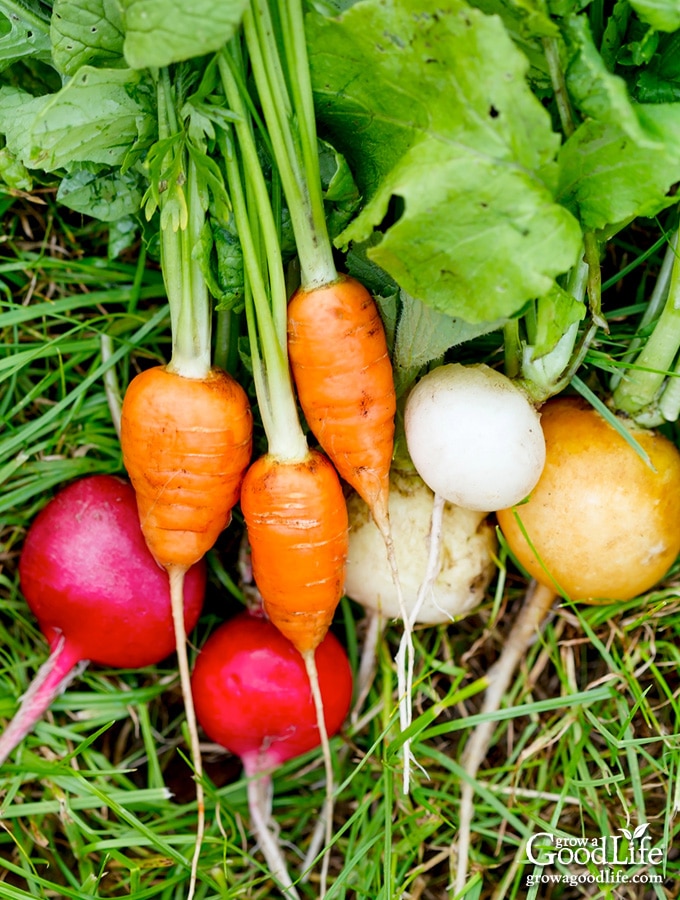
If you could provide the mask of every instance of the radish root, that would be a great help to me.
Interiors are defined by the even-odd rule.
[[[172,613],[175,635],[180,682],[190,743],[192,763],[195,771],[197,812],[197,833],[191,865],[189,890],[186,900],[192,900],[196,886],[199,860],[205,828],[205,800],[202,780],[203,772],[199,736],[191,686],[191,677],[187,649],[187,638],[184,620],[184,582],[187,568],[179,565],[167,565],[167,570],[169,577]]]
[[[292,900],[299,900],[299,895],[288,872],[285,860],[277,839],[276,828],[272,818],[272,783],[270,774],[256,774],[252,777],[248,777],[247,790],[249,810],[252,826],[262,853],[272,876],[276,881],[284,896]]]
[[[27,690],[20,699],[20,706],[9,724],[0,737],[0,766],[4,763],[14,749],[32,729],[35,724],[47,710],[55,698],[63,692],[71,681],[81,673],[88,664],[88,660],[83,660],[62,634],[55,643],[48,658],[41,666]]]
[[[523,606],[507,638],[501,655],[487,673],[487,688],[481,710],[482,716],[497,712],[512,680],[514,674],[527,650],[543,624],[557,596],[553,589],[531,580]],[[461,762],[468,779],[462,783],[459,828],[457,839],[452,848],[452,859],[456,864],[455,893],[461,892],[466,885],[473,816],[474,780],[488,750],[495,724],[492,718],[477,725],[466,745]]]

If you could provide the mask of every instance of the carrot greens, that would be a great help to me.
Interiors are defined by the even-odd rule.
[[[278,44],[269,5],[265,0],[255,0],[244,17],[244,31],[260,99],[272,142],[273,151],[287,198],[300,261],[303,287],[312,287],[332,283],[337,277],[327,226],[322,194],[314,112],[300,0],[274,4],[282,46]]]

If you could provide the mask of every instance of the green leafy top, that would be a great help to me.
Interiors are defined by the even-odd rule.
[[[557,178],[555,158],[560,142],[547,113],[526,83],[527,60],[512,43],[499,18],[484,15],[460,0],[388,3],[364,0],[333,20],[315,13],[308,21],[311,63],[319,116],[336,144],[347,154],[367,201],[361,213],[339,237],[339,244],[365,240],[383,221],[395,196],[403,201],[396,220],[369,254],[409,293],[441,311],[473,322],[490,321],[514,314],[529,298],[550,292],[555,277],[574,264],[582,242],[578,222],[553,199]]]
[[[18,60],[27,57],[49,62],[51,58],[51,47],[49,35],[49,22],[45,19],[43,11],[36,5],[14,0],[3,0],[0,4],[0,72]]]
[[[53,62],[57,69],[65,75],[73,75],[84,64],[114,67],[122,67],[126,65],[123,55],[124,34],[120,8],[116,0],[54,0],[50,31]]]
[[[587,310],[568,288],[584,254],[593,277],[599,269],[598,255],[607,239],[637,216],[655,216],[675,203],[680,167],[680,0],[617,0],[612,6],[569,0],[316,0],[305,21],[315,100],[324,140],[312,140],[312,112],[306,103],[296,121],[292,102],[277,109],[293,136],[303,137],[304,162],[319,166],[324,195],[313,207],[339,248],[364,252],[363,265],[379,268],[396,298],[394,361],[404,385],[409,373],[441,355],[443,347],[499,327],[514,335],[516,355],[552,372],[551,353],[559,345],[558,368],[568,356],[563,334],[575,334]],[[188,220],[181,180],[192,165],[198,206],[208,217],[189,250],[222,307],[243,303],[245,281],[237,236],[211,155],[215,152],[214,125],[225,111],[214,76],[214,55],[249,16],[245,0],[201,0],[190,7],[173,0],[0,0],[5,23],[0,32],[0,177],[13,188],[30,189],[33,172],[48,173],[60,184],[59,199],[81,212],[116,223],[163,206],[163,224],[180,230]],[[259,35],[263,47],[284,51],[292,97],[296,79],[305,77],[302,28],[291,28],[283,1],[257,0],[255,27],[285,25],[282,38]],[[157,131],[156,70],[170,66],[177,83],[183,127],[167,145]],[[310,257],[299,239],[300,221],[283,203],[280,237],[286,255],[293,223],[300,259]],[[601,326],[597,278],[587,279],[592,324]],[[322,269],[336,265],[329,249]]]
[[[152,83],[141,74],[128,69],[103,69],[83,65],[58,93],[34,97],[17,88],[0,86],[0,128],[12,153],[28,167],[53,172],[79,162],[91,162],[109,166],[126,166],[148,146],[155,136],[155,109]]]
[[[239,25],[244,11],[248,4],[246,0],[193,0],[189,3],[178,0],[121,0],[125,35],[124,50],[126,60],[132,68],[160,67],[210,53],[219,50],[234,33]]]

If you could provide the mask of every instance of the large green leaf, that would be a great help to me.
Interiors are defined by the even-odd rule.
[[[626,83],[623,79],[608,70],[594,43],[587,17],[579,14],[564,21],[563,26],[571,57],[566,74],[566,81],[572,103],[579,109],[583,116],[603,122],[610,122],[616,124],[639,144],[656,143],[655,139],[641,127],[636,110],[631,100]]]
[[[64,177],[59,184],[57,200],[69,208],[102,221],[113,222],[137,213],[140,209],[144,188],[139,174],[133,169],[123,173],[116,169],[112,170],[94,171],[88,167],[78,167]]]
[[[121,11],[117,0],[55,0],[52,12],[51,35],[54,64],[63,74],[72,75],[84,64],[112,67],[126,65],[123,56],[123,39]]]
[[[636,107],[637,116],[646,136],[644,142],[638,142],[618,124],[610,122],[585,121],[566,143],[560,154],[561,170],[560,197],[580,218],[586,230],[610,229],[619,223],[626,223],[636,216],[652,216],[676,202],[677,198],[671,190],[680,179],[680,103],[640,105]]]
[[[139,73],[124,69],[98,69],[85,66],[57,93],[34,98],[19,89],[8,87],[0,88],[0,132],[4,133],[9,150],[28,167],[52,171],[80,162],[93,162],[111,166],[122,165],[129,161],[136,148],[145,145],[154,138],[156,124],[152,85]]]
[[[642,20],[658,31],[667,32],[673,32],[680,28],[680,0],[630,0],[630,3]]]
[[[38,11],[33,11],[30,3],[23,3],[16,0],[0,0],[0,72],[13,62],[24,57],[33,57],[47,62],[51,60],[50,53],[49,25]]]
[[[369,255],[411,295],[440,311],[474,322],[493,321],[516,312],[528,299],[551,291],[555,276],[571,268],[579,251],[581,236],[578,222],[553,199],[557,171],[553,161],[560,142],[545,110],[526,85],[527,60],[512,43],[498,16],[487,16],[458,0],[363,0],[336,19],[315,14],[308,19],[310,54],[318,113],[334,144],[347,156],[366,201],[362,212],[337,239],[340,245],[366,240],[394,207],[393,198],[399,198],[403,208]]]
[[[248,0],[194,0],[190,3],[179,0],[121,0],[125,31],[124,51],[127,62],[132,68],[159,67],[216,51],[233,35],[248,4]]]

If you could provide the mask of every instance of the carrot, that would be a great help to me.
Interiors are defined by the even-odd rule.
[[[252,416],[245,391],[225,372],[212,367],[203,378],[186,377],[165,366],[156,366],[137,375],[126,390],[121,413],[121,443],[124,463],[136,494],[141,527],[147,544],[156,561],[168,572],[179,669],[194,767],[196,771],[199,827],[192,867],[192,893],[197,871],[205,811],[201,782],[202,770],[200,747],[191,691],[184,621],[184,581],[187,571],[210,550],[221,531],[228,525],[251,454],[252,444]]]
[[[249,468],[243,483],[241,505],[250,543],[253,577],[262,596],[264,608],[271,621],[301,654],[308,674],[314,702],[326,776],[326,798],[324,816],[326,848],[330,846],[332,835],[333,786],[334,780],[330,747],[315,655],[316,649],[325,638],[343,592],[345,566],[348,549],[348,516],[341,484],[335,469],[320,451],[308,450],[302,459],[284,459],[271,452],[260,458]],[[325,896],[328,864],[328,854],[323,859],[319,897]]]
[[[288,304],[288,351],[299,401],[309,427],[334,464],[341,477],[351,485],[371,509],[374,517],[382,523],[381,532],[388,531],[389,472],[393,453],[396,400],[392,368],[382,321],[373,298],[361,283],[349,276],[342,276],[332,283],[316,289],[296,291]]]
[[[277,228],[267,186],[260,164],[249,111],[242,93],[245,80],[240,46],[233,41],[218,62],[223,86],[234,117],[235,142],[228,134],[222,144],[234,218],[241,243],[246,277],[246,311],[255,386],[269,451],[250,467],[242,484],[241,507],[248,532],[253,576],[267,615],[300,652],[309,676],[326,773],[326,799],[324,812],[327,847],[332,839],[333,769],[314,652],[325,637],[343,592],[345,565],[348,548],[348,517],[341,482],[335,469],[322,452],[310,449],[300,423],[288,360],[286,330],[286,283]],[[320,880],[320,896],[325,895],[328,861],[325,853]]]
[[[207,284],[194,253],[203,232],[207,200],[205,186],[200,184],[196,158],[203,148],[194,144],[189,148],[187,132],[178,125],[169,73],[163,69],[158,80],[159,142],[149,153],[152,175],[147,214],[161,206],[161,264],[169,302],[172,333],[172,356],[167,366],[156,366],[137,375],[128,386],[121,409],[121,444],[124,463],[135,491],[142,530],[152,555],[168,574],[180,678],[196,779],[197,835],[192,861],[189,900],[194,894],[205,819],[201,754],[191,686],[184,620],[184,578],[189,568],[206,554],[230,519],[252,451],[252,417],[246,393],[227,373],[211,366],[211,312]]]
[[[392,531],[389,519],[389,477],[394,448],[396,397],[392,367],[384,328],[374,299],[362,284],[350,276],[337,275],[334,281],[318,287],[298,288],[288,304],[288,349],[294,381],[301,407],[311,431],[333,462],[340,475],[366,503],[384,541],[404,627],[404,643],[397,658],[399,679],[401,724],[404,729],[411,723],[409,698],[413,666],[410,619],[404,615],[406,609],[397,568]],[[353,715],[357,714],[370,689],[375,669],[375,647],[385,623],[385,619],[369,612],[370,623],[366,634],[374,633],[373,641],[365,640]],[[405,742],[405,792],[408,788],[409,744]]]
[[[229,374],[217,368],[211,368],[204,378],[188,378],[175,373],[165,366],[155,366],[137,375],[130,384],[124,398],[121,423],[124,464],[135,488],[142,529],[150,550],[161,566],[189,567],[204,556],[230,521],[232,508],[239,499],[240,487],[251,456],[252,434],[252,416],[245,391]]]
[[[404,632],[397,659],[400,725],[404,731],[413,719],[410,702],[414,664],[412,627],[403,598],[389,519],[389,472],[393,453],[396,395],[385,333],[374,299],[356,280],[337,272],[327,228],[320,178],[315,117],[306,47],[301,0],[253,0],[242,21],[255,81],[287,203],[300,261],[301,286],[288,305],[288,350],[299,401],[310,429],[342,476],[366,502],[384,541],[404,624]],[[404,792],[408,792],[411,754],[409,740],[404,741]],[[368,692],[373,667],[362,665],[362,670],[369,670],[368,683],[358,687],[359,702]]]
[[[244,480],[241,498],[241,508],[247,525],[252,557],[253,573],[269,618],[303,655],[315,649],[327,633],[344,588],[344,568],[348,546],[348,514],[341,486],[334,469],[326,457],[317,451],[311,450],[302,461],[281,461],[270,454],[262,457],[250,467]]]

